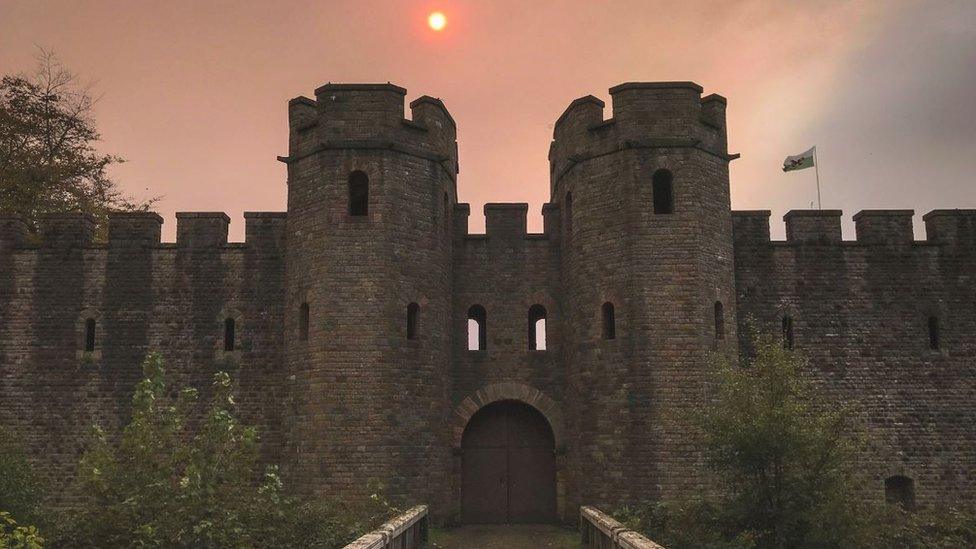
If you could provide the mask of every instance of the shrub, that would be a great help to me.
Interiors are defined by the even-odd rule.
[[[756,356],[740,367],[721,357],[716,357],[713,398],[691,419],[703,434],[709,473],[720,482],[718,492],[696,494],[696,499],[641,505],[614,513],[624,523],[670,549],[824,548],[843,547],[929,549],[976,547],[976,512],[971,508],[945,507],[908,512],[898,506],[869,504],[862,499],[862,484],[854,470],[859,436],[850,408],[831,401],[806,375],[807,361],[800,355],[786,348],[778,338],[753,332],[752,343]]]
[[[34,526],[19,526],[14,518],[8,512],[0,512],[0,549],[43,549],[44,540]]]
[[[703,435],[705,456],[711,477],[719,483],[716,492],[696,494],[696,499],[641,507],[626,518],[653,539],[673,549],[688,547],[785,548],[852,546],[864,530],[854,509],[854,478],[852,467],[856,440],[853,434],[851,409],[830,402],[804,374],[808,364],[802,356],[786,348],[779,339],[754,332],[752,342],[756,355],[740,366],[718,354],[713,359],[714,375],[709,402],[689,420]]]
[[[81,486],[92,502],[68,514],[58,530],[54,545],[66,547],[188,547],[200,548],[301,546],[308,547],[339,547],[393,511],[379,496],[364,505],[352,508],[329,502],[304,502],[284,495],[282,482],[276,468],[270,467],[261,475],[257,467],[257,430],[239,423],[233,414],[234,404],[229,376],[221,372],[214,376],[213,396],[199,425],[191,425],[190,416],[198,397],[196,391],[187,388],[170,397],[165,389],[163,361],[158,355],[149,355],[143,363],[144,379],[138,383],[132,401],[132,417],[115,445],[102,429],[95,429],[95,442],[81,459]]]
[[[655,542],[670,549],[694,548],[703,549],[753,549],[756,545],[756,535],[749,531],[741,531],[733,526],[733,522],[716,502],[700,499],[693,499],[682,502],[663,502],[643,505],[633,508],[623,508],[613,514],[629,528],[642,533]]]
[[[725,485],[720,505],[736,530],[755,533],[758,547],[844,546],[850,543],[860,527],[851,508],[855,486],[853,470],[856,442],[851,409],[829,399],[807,376],[808,363],[803,356],[785,347],[778,338],[753,333],[753,346],[757,354],[741,367],[721,357],[715,357],[716,377],[714,397],[696,420],[705,435],[707,464]]]
[[[21,522],[33,521],[37,518],[36,514],[42,497],[42,490],[23,449],[10,432],[0,427],[0,512],[7,512],[9,519],[15,519]]]
[[[907,549],[950,549],[966,547],[976,547],[976,508],[969,507],[949,506],[908,511],[896,506],[887,506],[876,510],[873,524],[877,525],[870,533],[863,546],[880,549],[895,547]]]

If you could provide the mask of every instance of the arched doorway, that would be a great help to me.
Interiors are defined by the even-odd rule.
[[[555,449],[553,432],[546,418],[534,408],[520,401],[504,400],[486,405],[473,415],[465,428],[462,441],[462,521],[466,523],[517,523],[554,522],[556,517],[556,498]]]

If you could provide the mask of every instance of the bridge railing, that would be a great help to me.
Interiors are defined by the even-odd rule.
[[[582,546],[586,548],[599,549],[665,549],[660,545],[655,543],[644,536],[626,527],[605,513],[594,507],[588,506],[581,507],[580,528]]]
[[[425,546],[428,539],[429,526],[428,509],[427,505],[419,505],[400,514],[384,524],[347,545],[344,549],[418,549]]]

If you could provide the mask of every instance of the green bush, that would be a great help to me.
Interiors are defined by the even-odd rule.
[[[0,549],[43,549],[44,540],[38,532],[36,527],[32,526],[19,526],[10,513],[0,511]]]
[[[735,528],[734,522],[723,507],[714,502],[701,499],[695,499],[682,502],[677,502],[646,504],[633,508],[623,508],[614,513],[615,517],[629,528],[642,533],[655,542],[670,549],[692,548],[707,549],[753,549],[756,545],[756,535],[752,532]]]
[[[976,509],[970,504],[966,507],[948,506],[910,511],[906,511],[897,506],[887,506],[875,510],[872,523],[876,526],[870,532],[865,546],[878,549],[895,547],[906,549],[950,549],[976,547]]]
[[[752,347],[757,351],[755,357],[740,367],[722,357],[716,357],[713,399],[690,420],[703,434],[710,477],[719,480],[717,493],[703,493],[685,501],[647,504],[614,512],[622,522],[668,548],[744,549],[857,547],[862,548],[939,548],[976,547],[976,511],[949,507],[908,512],[896,506],[867,504],[863,500],[863,484],[855,470],[859,435],[851,408],[832,401],[805,375],[808,365],[804,357],[784,347],[779,338],[753,333]]]
[[[707,462],[715,477],[723,482],[722,497],[717,504],[729,528],[755,537],[757,548],[850,546],[862,529],[853,506],[857,486],[854,470],[857,440],[852,409],[830,400],[804,373],[809,367],[804,357],[785,347],[778,338],[753,333],[754,358],[741,366],[718,356],[715,361],[714,397],[695,420],[704,434]]]
[[[174,397],[167,394],[162,358],[152,354],[143,362],[144,378],[136,387],[131,420],[114,444],[103,430],[95,428],[95,442],[80,461],[81,489],[92,501],[64,516],[52,539],[58,547],[182,547],[205,548],[232,547],[339,547],[388,516],[394,510],[379,496],[358,507],[328,502],[305,502],[286,496],[277,469],[269,468],[261,475],[257,466],[257,430],[239,423],[233,414],[234,404],[229,375],[220,372],[214,376],[213,396],[199,425],[192,425],[190,419],[198,397],[193,389],[184,389]]]
[[[0,512],[7,512],[9,517],[24,522],[35,521],[42,495],[40,485],[32,470],[31,466],[23,449],[13,435],[7,430],[0,428]]]

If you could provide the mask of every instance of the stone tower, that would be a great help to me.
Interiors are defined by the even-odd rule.
[[[288,208],[284,336],[288,383],[292,389],[285,429],[293,457],[293,477],[308,490],[326,494],[364,495],[378,481],[389,495],[415,501],[443,502],[451,466],[446,417],[449,413],[450,312],[452,288],[451,210],[456,202],[456,128],[442,101],[425,96],[411,102],[412,120],[404,119],[404,89],[390,84],[328,84],[316,89],[316,100],[300,97],[290,101],[288,173]]]
[[[715,94],[701,98],[702,87],[690,82],[628,83],[611,88],[612,118],[603,120],[604,102],[590,95],[573,102],[556,123],[550,153],[552,202],[560,205],[561,229],[562,310],[565,317],[565,357],[568,401],[580,412],[569,417],[567,446],[570,472],[581,477],[568,484],[579,492],[567,495],[572,503],[637,501],[679,495],[696,477],[691,468],[699,458],[681,415],[702,401],[709,352],[736,353],[735,304],[728,165],[725,120],[725,99]]]

